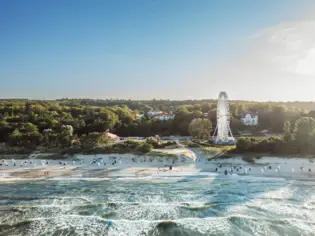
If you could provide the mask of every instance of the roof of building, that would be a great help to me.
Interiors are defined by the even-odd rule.
[[[174,116],[169,114],[170,113],[165,112],[161,112],[156,114],[155,114],[151,117],[164,116]]]
[[[242,116],[244,117],[248,114],[252,116],[257,116],[258,114],[258,112],[250,111],[245,111],[247,112],[242,112],[241,115]]]
[[[150,112],[146,112],[152,114],[160,113],[162,111],[148,111]]]
[[[104,135],[109,138],[114,139],[116,139],[120,137],[115,134],[109,132],[105,132],[105,134]]]

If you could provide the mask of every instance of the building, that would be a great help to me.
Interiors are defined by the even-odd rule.
[[[150,119],[152,116],[156,116],[155,115],[163,112],[159,111],[149,111],[148,113],[147,111],[147,115]]]
[[[169,113],[164,112],[161,112],[157,113],[151,116],[150,118],[155,119],[161,120],[164,121],[174,119],[174,115],[169,114]]]
[[[151,119],[156,119],[165,121],[167,120],[174,119],[175,115],[167,113],[168,112],[158,111],[151,111],[147,113],[147,116]]]
[[[241,123],[247,126],[257,126],[258,124],[258,113],[256,112],[247,112],[242,114]]]
[[[104,135],[104,137],[114,141],[119,141],[120,139],[120,137],[114,134],[109,132],[106,132],[102,135]]]

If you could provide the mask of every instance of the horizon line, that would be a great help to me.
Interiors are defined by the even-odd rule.
[[[161,101],[175,101],[173,102],[180,101],[201,101],[218,100],[218,98],[212,98],[192,99],[171,99],[165,98],[161,99],[161,98],[157,99],[157,98],[146,99],[142,99],[122,98],[90,98],[84,97],[86,98],[80,97],[75,97],[71,98],[67,97],[61,98],[52,99],[48,99],[42,98],[43,99],[30,98],[20,97],[22,98],[10,97],[5,97],[7,98],[0,97],[0,101],[10,100],[13,101],[25,100],[32,101],[48,101],[69,100],[111,100],[116,101],[114,100],[133,101],[154,101],[152,100]],[[228,99],[229,101],[238,102],[245,102],[270,103],[292,103],[296,102],[305,103],[315,103],[315,100],[285,100],[287,101],[279,100],[255,100],[235,99]]]

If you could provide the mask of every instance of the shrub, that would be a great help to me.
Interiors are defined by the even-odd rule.
[[[165,142],[158,145],[158,148],[163,148],[176,145],[178,144],[174,141],[167,141],[169,142]]]
[[[143,153],[147,153],[152,151],[153,147],[151,144],[144,142],[146,143],[142,143],[137,149],[139,151]]]
[[[278,137],[260,138],[255,138],[251,137],[251,138],[242,137],[238,139],[236,146],[236,151],[241,152],[253,152],[274,153],[287,153],[288,151],[286,143],[282,142],[284,141]]]
[[[132,149],[137,149],[141,144],[140,142],[132,140],[128,140],[122,143],[118,143],[120,144],[128,147]]]
[[[157,138],[152,137],[150,137],[146,139],[145,142],[151,145],[155,148],[158,147],[159,144],[157,140],[155,139]]]

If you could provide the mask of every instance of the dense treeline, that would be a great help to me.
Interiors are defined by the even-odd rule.
[[[125,105],[131,109],[145,110],[148,111],[152,109],[159,110],[174,110],[180,106],[186,106],[191,107],[196,105],[209,104],[214,105],[218,101],[213,99],[195,100],[182,100],[178,101],[174,100],[126,100],[122,99],[118,100],[110,99],[61,99],[57,101],[63,104],[71,106],[73,105],[94,106],[100,106],[104,107],[111,106],[121,106]],[[261,107],[274,106],[282,106],[288,109],[297,109],[301,111],[307,111],[314,110],[315,106],[314,102],[264,102],[242,101],[241,100],[235,101],[231,100],[230,103],[233,106],[239,106],[243,104],[244,108],[249,107],[254,107],[259,103]],[[203,107],[207,109],[207,106]],[[204,112],[208,112],[205,109]]]
[[[266,153],[279,154],[315,154],[315,119],[311,117],[300,117],[293,126],[288,120],[284,124],[284,130],[282,137],[259,138],[247,137],[243,137],[239,138],[237,142],[236,151],[241,153],[246,152]]]
[[[203,118],[205,113],[210,120],[214,130],[216,123],[216,100],[193,100],[181,101],[159,100],[142,101],[124,100],[102,100],[80,99],[63,99],[55,101],[9,100],[0,100],[0,141],[15,146],[67,146],[74,143],[93,142],[105,143],[106,141],[101,134],[108,130],[120,136],[140,136],[149,137],[157,134],[162,136],[173,135],[189,135],[189,124],[193,119]],[[301,117],[306,116],[315,117],[314,102],[274,103],[264,103],[240,101],[231,101],[230,105],[231,119],[231,127],[233,132],[248,130],[256,132],[266,129],[274,133],[282,133],[284,121],[288,121],[292,124]],[[136,114],[144,114],[151,110],[159,110],[175,114],[174,120],[162,121],[150,119],[145,115],[141,120],[136,120]],[[250,128],[240,124],[240,117],[243,111],[257,111],[259,115],[259,126]]]

